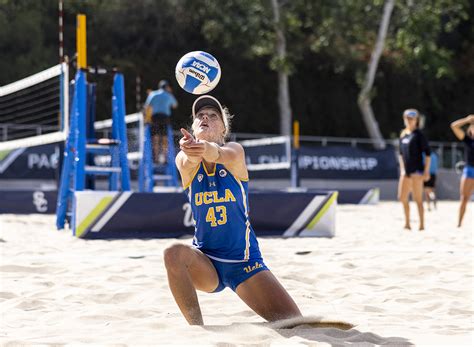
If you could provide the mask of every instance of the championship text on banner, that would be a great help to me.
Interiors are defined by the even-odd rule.
[[[384,150],[371,150],[346,146],[301,146],[299,154],[299,174],[301,178],[314,179],[394,179],[398,178],[398,168],[397,155],[393,146],[389,146]],[[246,159],[248,164],[276,163],[287,161],[283,153],[281,145],[271,145],[273,146],[255,147],[250,147],[246,148]],[[251,172],[251,178],[289,178],[289,170],[263,170]]]

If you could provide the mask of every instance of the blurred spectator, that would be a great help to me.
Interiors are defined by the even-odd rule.
[[[168,81],[162,79],[159,83],[159,90],[151,91],[148,95],[144,106],[145,112],[145,118],[147,122],[151,124],[151,129],[153,148],[154,163],[165,163],[167,158],[168,148],[167,128],[171,125],[171,119],[172,109],[177,108],[178,104],[172,92],[172,89]]]
[[[438,156],[436,152],[432,150],[431,155],[431,161],[429,170],[430,174],[430,179],[424,183],[424,188],[425,198],[427,205],[428,212],[431,210],[431,201],[433,204],[435,210],[436,208],[437,201],[435,189],[437,176],[438,166]],[[422,156],[425,158],[425,155]]]
[[[458,227],[461,227],[467,204],[471,197],[471,195],[474,190],[474,113],[466,117],[451,123],[451,128],[457,138],[464,143],[465,149],[465,166],[464,168],[460,186],[460,205],[458,223]],[[466,125],[470,125],[466,131],[461,128]]]
[[[423,182],[429,180],[430,175],[429,171],[430,163],[430,148],[427,140],[419,128],[420,115],[417,109],[406,109],[403,114],[405,129],[401,132],[399,142],[400,153],[399,157],[400,169],[400,178],[398,190],[398,196],[403,205],[405,220],[405,229],[411,230],[410,222],[409,199],[410,192],[416,203],[420,219],[419,230],[424,230],[423,188]],[[426,156],[423,163],[423,152]]]

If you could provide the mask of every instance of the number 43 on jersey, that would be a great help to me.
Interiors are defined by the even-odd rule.
[[[210,207],[208,210],[206,217],[206,222],[210,223],[211,227],[215,227],[218,225],[223,225],[227,223],[227,220],[226,207],[221,205],[221,206]]]

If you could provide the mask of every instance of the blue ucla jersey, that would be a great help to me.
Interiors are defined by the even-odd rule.
[[[195,226],[195,233],[193,241],[193,245],[212,259],[225,262],[242,262],[261,257],[256,236],[250,224],[248,213],[248,182],[236,179],[222,164],[216,164],[214,172],[208,173],[202,162],[195,173],[189,186],[185,188],[192,210]]]

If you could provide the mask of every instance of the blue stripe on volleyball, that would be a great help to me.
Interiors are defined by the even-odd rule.
[[[215,67],[211,66],[208,65],[201,60],[193,59],[189,63],[187,62],[182,65],[183,68],[192,68],[199,72],[208,77],[210,82],[214,81],[219,73],[219,69]],[[191,64],[195,61],[196,61],[204,65],[208,70],[209,68],[209,72],[202,71],[202,70],[195,67]]]
[[[210,82],[214,81],[217,76],[219,71],[218,70],[218,69],[213,67],[209,67],[210,69],[211,70],[207,73],[208,79],[209,77]]]
[[[219,69],[215,66],[211,66],[206,62],[198,58],[199,55],[195,56],[191,56],[185,59],[184,60],[181,66],[184,68],[191,67],[195,68],[196,70],[200,71],[208,77],[210,82],[214,81],[219,73]],[[201,64],[207,68],[206,70],[209,69],[209,72],[203,71],[194,66],[193,65],[194,62]],[[200,55],[207,57],[217,64],[216,58],[209,54],[208,53],[200,52]]]
[[[211,54],[201,51],[198,53],[200,54],[212,60],[212,61],[216,61],[216,60]]]
[[[192,66],[192,63],[195,59],[195,57],[191,56],[189,56],[184,59],[183,58],[182,65],[181,65],[183,68],[186,67]]]
[[[212,82],[217,77],[218,73],[219,72],[217,67],[211,66],[205,62],[199,59],[197,59],[195,58],[194,60],[206,66],[209,70],[207,73],[203,71],[208,77],[209,81]],[[213,59],[214,61],[216,60],[214,59]],[[192,65],[192,62],[191,63]]]
[[[197,88],[201,83],[201,80],[195,78],[189,75],[186,75],[185,84],[183,88],[185,90],[192,93],[196,87]]]

